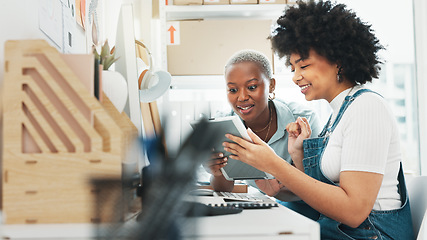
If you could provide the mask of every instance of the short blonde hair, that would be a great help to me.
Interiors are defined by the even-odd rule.
[[[273,77],[271,64],[267,57],[262,53],[255,50],[247,49],[246,50],[242,50],[232,55],[225,66],[225,72],[231,66],[238,63],[247,62],[252,62],[258,65],[262,72],[270,79],[274,78]]]

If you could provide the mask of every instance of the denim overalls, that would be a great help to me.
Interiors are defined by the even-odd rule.
[[[372,210],[366,220],[358,228],[352,228],[329,218],[315,211],[305,203],[301,201],[288,204],[283,204],[303,214],[311,218],[318,217],[317,221],[320,225],[321,229],[321,239],[377,239],[409,240],[414,239],[410,209],[402,167],[401,163],[398,178],[399,181],[398,190],[400,194],[402,205],[400,209],[383,211]],[[303,163],[305,173],[310,176],[320,181],[330,184],[337,185],[323,175],[321,168],[321,159],[324,151],[328,143],[330,133],[334,130],[347,108],[353,101],[357,97],[363,93],[372,90],[364,89],[360,89],[354,95],[346,97],[332,126],[328,128],[331,118],[328,122],[318,138],[306,139],[303,143],[304,156]]]

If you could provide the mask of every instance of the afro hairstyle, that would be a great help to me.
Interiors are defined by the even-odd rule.
[[[377,54],[379,50],[385,49],[379,42],[369,24],[363,22],[350,10],[346,9],[346,5],[342,4],[334,4],[329,1],[309,2],[298,1],[296,5],[285,10],[284,14],[278,18],[276,27],[270,37],[273,49],[280,58],[285,57],[287,65],[290,65],[289,59],[291,54],[298,54],[304,59],[309,58],[309,51],[312,49],[318,54],[324,57],[329,61],[336,64],[340,67],[340,74],[350,81],[355,84],[363,84],[367,82],[371,82],[373,78],[378,78],[380,67],[379,65],[383,63]]]

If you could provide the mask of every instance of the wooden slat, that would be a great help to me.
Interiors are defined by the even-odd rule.
[[[28,131],[37,145],[38,149],[39,147],[41,151],[43,153],[51,152],[51,149],[48,147],[46,142],[44,138],[42,138],[31,122],[27,119],[24,119],[22,120],[25,127]]]
[[[65,109],[59,108],[54,105],[58,102],[53,102],[49,99],[47,99],[50,103],[51,108],[56,108],[57,111],[64,117],[66,122],[74,129],[76,134],[79,135],[80,140],[83,141],[83,145],[86,145],[85,149],[94,148],[100,150],[102,149],[102,139],[94,129],[93,131],[92,124],[89,120],[89,116],[85,116],[82,111],[82,106],[78,107],[75,104],[64,91],[53,77],[51,73],[35,58],[29,57],[24,59],[27,63],[26,67],[30,68],[31,66],[37,69],[37,72],[41,75],[42,79],[38,81],[44,81],[52,91],[51,92],[50,97],[54,97],[58,99],[61,104],[65,106]],[[86,138],[89,142],[85,142]],[[62,58],[58,58],[62,61]],[[73,72],[71,76],[74,76]],[[75,81],[79,81],[78,79]]]
[[[23,102],[26,106],[34,119],[35,119],[37,124],[39,124],[42,129],[46,134],[49,138],[49,140],[54,146],[57,150],[59,152],[69,152],[63,142],[59,137],[58,132],[53,129],[51,125],[47,122],[45,117],[34,104],[27,96],[23,96]],[[75,145],[78,149],[79,146],[81,151],[82,149],[82,145],[77,142],[76,141]],[[61,124],[61,126],[65,126],[67,125]],[[73,141],[73,138],[69,139]],[[27,121],[31,122],[30,120]],[[30,124],[33,125],[33,123]],[[42,141],[45,142],[45,140]]]

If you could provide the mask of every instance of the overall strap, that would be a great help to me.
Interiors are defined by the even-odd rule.
[[[330,133],[335,129],[341,119],[343,115],[346,110],[355,99],[362,94],[366,92],[372,92],[377,94],[381,96],[380,94],[369,89],[361,89],[357,91],[352,95],[348,96],[346,96],[344,101],[334,122],[331,127],[329,127],[327,131]]]
[[[322,137],[325,136],[325,135],[328,130],[328,126],[330,125],[331,117],[332,119],[332,114],[331,114],[326,124],[323,129],[318,135],[318,137]]]

